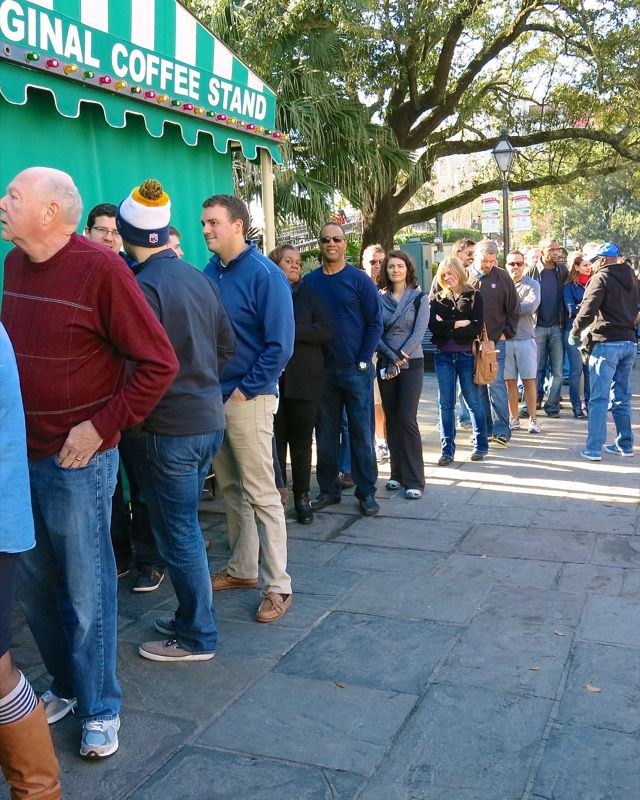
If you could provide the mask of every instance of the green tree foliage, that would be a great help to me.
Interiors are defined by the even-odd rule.
[[[191,9],[254,68],[278,92],[280,103],[278,126],[292,137],[285,168],[277,174],[277,206],[284,215],[292,214],[316,226],[325,215],[335,189],[362,211],[365,223],[363,245],[378,240],[388,248],[398,230],[460,206],[499,186],[494,167],[488,162],[485,172],[449,198],[431,199],[429,191],[415,197],[433,177],[437,160],[449,156],[482,154],[492,150],[503,127],[520,154],[510,181],[513,190],[563,184],[575,179],[610,174],[640,158],[640,144],[634,118],[640,86],[637,0],[450,0],[444,3],[426,0],[190,0]]]

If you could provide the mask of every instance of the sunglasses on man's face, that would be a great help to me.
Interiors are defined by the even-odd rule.
[[[327,236],[323,237],[320,237],[320,244],[338,243],[339,243],[345,240],[342,236]]]
[[[521,260],[517,261],[509,261],[506,263],[510,266],[520,266],[524,265],[525,262]]]

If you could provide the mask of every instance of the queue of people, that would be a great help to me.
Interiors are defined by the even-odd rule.
[[[629,387],[639,303],[638,283],[611,242],[574,258],[558,304],[558,285],[566,271],[557,261],[553,242],[543,243],[531,276],[525,275],[526,257],[517,250],[506,255],[507,272],[498,267],[496,242],[463,240],[438,268],[430,295],[420,289],[413,261],[402,250],[365,249],[369,272],[347,263],[345,231],[339,222],[329,222],[319,231],[320,265],[301,279],[300,254],[293,246],[281,246],[265,257],[247,238],[250,214],[244,202],[229,194],[204,199],[200,223],[211,258],[202,272],[184,260],[178,231],[171,227],[171,200],[157,179],[136,186],[118,205],[102,204],[91,211],[82,237],[76,233],[83,203],[69,174],[36,166],[17,174],[0,203],[3,239],[15,245],[7,256],[0,336],[0,401],[2,445],[15,461],[11,475],[0,467],[3,496],[14,498],[0,512],[0,763],[13,788],[41,781],[43,799],[60,798],[58,770],[47,727],[74,710],[82,724],[80,754],[86,758],[107,758],[119,749],[121,691],[116,672],[117,584],[124,544],[138,557],[135,591],[153,591],[168,572],[176,594],[176,611],[154,623],[162,639],[140,643],[139,656],[158,663],[210,660],[217,646],[214,592],[263,587],[256,622],[275,623],[292,608],[293,590],[288,568],[285,510],[277,487],[274,454],[285,485],[289,453],[295,517],[299,525],[312,523],[316,511],[341,502],[344,479],[341,445],[344,417],[348,426],[350,470],[361,515],[375,516],[380,441],[389,449],[390,475],[385,488],[417,501],[425,489],[423,450],[417,418],[424,374],[423,339],[428,326],[435,343],[442,467],[455,459],[457,383],[471,417],[473,461],[483,461],[492,446],[506,447],[519,422],[517,380],[522,380],[530,433],[540,433],[535,410],[542,405],[550,418],[558,414],[556,327],[560,327],[570,348],[582,347],[578,337],[588,329],[592,350],[583,402],[579,395],[579,372],[572,373],[571,402],[576,417],[589,416],[585,459],[600,460],[602,451],[633,456]],[[210,576],[197,509],[211,462],[225,503],[230,554],[227,565]],[[39,701],[9,656],[10,612],[15,588],[52,683]],[[496,379],[490,385],[475,384],[473,343],[484,331],[498,346]],[[120,476],[119,452],[132,488],[128,532],[114,534],[113,496]],[[605,446],[607,403],[611,389],[617,440]],[[319,496],[310,500],[312,441],[315,431]],[[374,423],[374,382],[378,388],[381,410],[377,432]],[[40,761],[36,770],[27,741],[37,744]]]

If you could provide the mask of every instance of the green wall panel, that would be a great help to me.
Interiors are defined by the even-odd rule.
[[[0,96],[0,193],[4,194],[7,184],[19,170],[35,165],[55,167],[71,174],[82,195],[85,213],[99,202],[119,203],[135,185],[150,177],[159,179],[172,200],[172,223],[181,231],[185,258],[196,266],[203,267],[209,256],[201,236],[200,219],[202,200],[215,193],[233,193],[231,154],[223,155],[214,150],[210,137],[202,136],[195,147],[185,144],[178,128],[167,122],[162,139],[149,136],[141,116],[128,114],[126,129],[114,129],[107,124],[101,106],[83,103],[79,119],[64,118],[56,111],[52,94],[30,88],[28,104],[21,106],[11,105]],[[8,243],[0,242],[0,264],[9,248]]]

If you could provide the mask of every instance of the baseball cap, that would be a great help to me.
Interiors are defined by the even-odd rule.
[[[612,242],[606,242],[601,245],[594,251],[585,256],[586,259],[592,262],[600,258],[611,257],[617,257],[620,251],[616,244]]]

